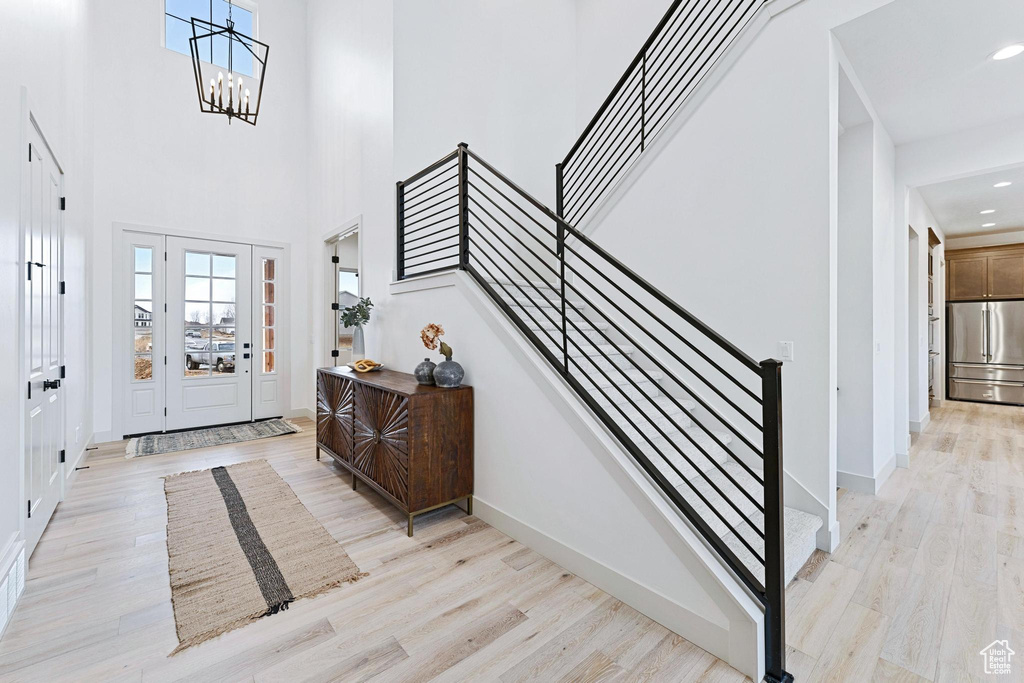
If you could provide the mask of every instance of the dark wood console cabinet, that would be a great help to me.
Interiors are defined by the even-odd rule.
[[[362,480],[407,515],[409,537],[413,535],[413,518],[418,514],[465,500],[468,514],[472,514],[473,472],[473,392],[470,386],[448,389],[419,385],[413,375],[387,370],[369,373],[346,372],[336,368],[322,368],[317,371],[317,460],[323,450],[353,474],[352,489]]]

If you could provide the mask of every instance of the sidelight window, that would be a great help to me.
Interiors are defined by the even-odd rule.
[[[276,273],[276,259],[263,258],[262,263],[262,290],[263,294],[262,305],[262,372],[266,374],[275,373],[276,334],[276,308],[275,295]]]
[[[133,290],[134,312],[132,317],[133,331],[133,358],[134,364],[133,381],[153,381],[153,248],[133,246]]]

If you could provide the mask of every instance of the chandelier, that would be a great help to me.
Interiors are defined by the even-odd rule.
[[[225,115],[230,123],[234,118],[255,126],[261,104],[263,84],[269,50],[268,45],[235,30],[229,1],[229,14],[225,27],[195,17],[191,18],[193,36],[189,40],[194,72],[201,111],[205,113]]]

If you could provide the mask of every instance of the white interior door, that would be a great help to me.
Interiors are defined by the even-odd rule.
[[[25,468],[27,504],[26,538],[28,554],[32,552],[59,500],[61,475],[60,452],[63,447],[63,407],[61,383],[62,343],[62,318],[60,288],[63,252],[63,238],[61,200],[63,178],[60,170],[37,131],[33,127],[30,139],[30,182],[26,192],[29,203],[25,239],[25,363],[27,370],[27,384],[25,414]]]
[[[166,430],[172,430],[252,420],[252,325],[251,320],[252,246],[190,238],[167,237],[166,291],[167,295],[166,338],[167,357]]]

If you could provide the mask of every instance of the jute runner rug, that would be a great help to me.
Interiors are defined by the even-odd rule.
[[[264,459],[165,477],[164,486],[168,509],[167,540],[172,601],[179,644],[171,655],[286,608],[295,599],[314,596],[365,576],[323,526],[308,512],[288,485]]]

